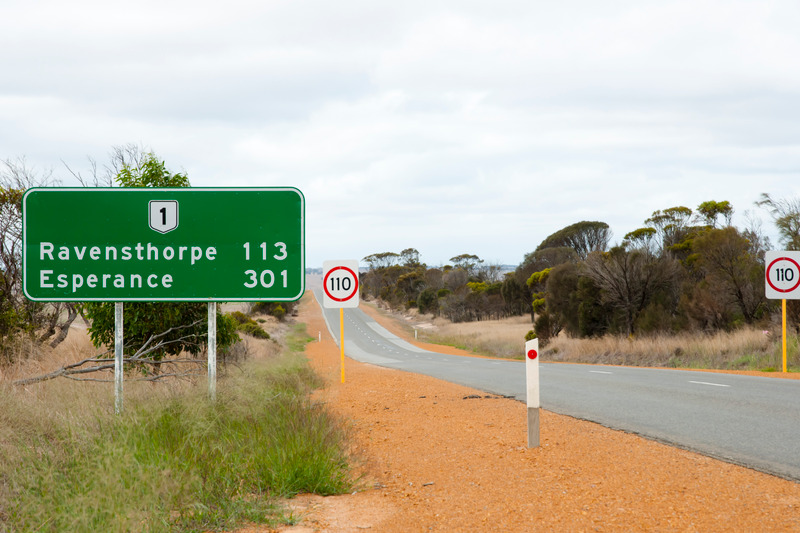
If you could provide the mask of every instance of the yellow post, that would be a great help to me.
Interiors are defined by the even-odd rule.
[[[340,342],[341,364],[341,383],[345,383],[344,352],[344,342],[343,335],[344,331],[343,322],[343,308],[340,308]]]
[[[782,340],[783,372],[786,373],[787,371],[787,345],[786,322],[786,299],[782,299]]]

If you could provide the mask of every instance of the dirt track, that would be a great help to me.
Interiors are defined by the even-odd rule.
[[[526,406],[514,400],[489,397],[477,391],[422,376],[346,360],[346,384],[340,384],[339,350],[328,334],[316,302],[307,298],[302,304],[300,317],[313,337],[322,332],[322,341],[307,345],[308,358],[329,384],[319,397],[351,424],[358,454],[365,459],[365,488],[352,495],[332,497],[300,496],[290,503],[304,519],[299,525],[280,530],[294,532],[423,531],[800,531],[800,485],[778,478],[546,411],[542,412],[540,449],[526,448]],[[403,333],[389,323],[384,324],[398,334]]]

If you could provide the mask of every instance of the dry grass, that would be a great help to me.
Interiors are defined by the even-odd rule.
[[[714,334],[694,333],[635,337],[609,336],[587,339],[569,338],[563,333],[542,349],[542,360],[564,362],[641,366],[773,371],[782,369],[782,353],[780,334],[751,328],[744,328],[731,332],[718,332]],[[445,319],[411,313],[406,314],[390,313],[412,335],[415,328],[420,341],[457,347],[483,355],[510,358],[522,358],[526,333],[533,328],[529,316],[464,323],[453,323]],[[788,364],[790,369],[800,367],[800,341],[796,335],[790,335],[787,342]]]
[[[509,358],[521,357],[524,351],[525,335],[533,327],[528,316],[495,320],[490,320],[475,322],[454,323],[442,318],[436,318],[431,322],[432,327],[418,327],[418,337],[420,341],[448,345],[472,351],[478,354]]]
[[[379,302],[371,301],[361,303],[377,308],[392,318],[413,337],[416,331],[417,339],[422,342],[452,346],[482,355],[509,358],[522,358],[526,333],[533,328],[529,316],[519,316],[496,320],[454,323],[444,318],[418,314],[416,309],[412,309],[405,313],[393,312]]]
[[[701,333],[689,333],[630,338],[618,336],[607,336],[591,339],[572,339],[562,335],[551,342],[542,351],[543,360],[570,362],[666,367],[729,369],[775,370],[782,366],[779,340],[773,335],[760,330],[745,328],[731,332],[719,332],[709,335]],[[792,337],[790,344],[790,366],[797,366],[797,337]]]

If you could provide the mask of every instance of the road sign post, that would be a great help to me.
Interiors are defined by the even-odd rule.
[[[786,299],[800,299],[800,251],[768,251],[765,255],[765,294],[768,299],[782,299],[782,366],[783,372],[787,372],[786,326]]]
[[[540,404],[539,381],[539,348],[538,339],[533,339],[526,342],[525,346],[526,368],[526,387],[528,426],[528,448],[539,447],[540,443]]]
[[[359,304],[358,260],[340,260],[338,261],[323,261],[323,307],[328,308],[338,308],[340,317],[340,339],[341,383],[345,383],[344,350],[344,308],[357,308]]]
[[[117,411],[122,409],[122,301],[200,301],[209,303],[209,394],[214,397],[216,371],[215,302],[250,301],[295,301],[303,295],[305,283],[304,222],[304,198],[298,189],[285,188],[31,188],[22,196],[22,244],[23,294],[33,301],[94,301],[115,302],[115,386]],[[64,212],[79,213],[65,223]]]

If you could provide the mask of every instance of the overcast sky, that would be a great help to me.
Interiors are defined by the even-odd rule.
[[[112,146],[134,143],[153,150],[174,171],[187,171],[193,186],[294,186],[306,197],[306,266],[315,267],[327,259],[360,259],[372,253],[417,248],[427,265],[447,264],[450,257],[469,252],[495,264],[517,264],[549,234],[582,219],[608,222],[617,242],[657,210],[682,205],[695,209],[703,200],[731,201],[742,226],[744,211],[753,210],[773,233],[768,214],[752,205],[763,191],[782,199],[800,196],[800,3],[795,0],[606,0],[516,1],[426,0],[382,1],[165,0],[136,2],[4,0],[0,4],[0,159],[22,158],[39,173],[51,169],[64,185],[75,185],[64,165],[89,173],[88,157],[104,165]]]

